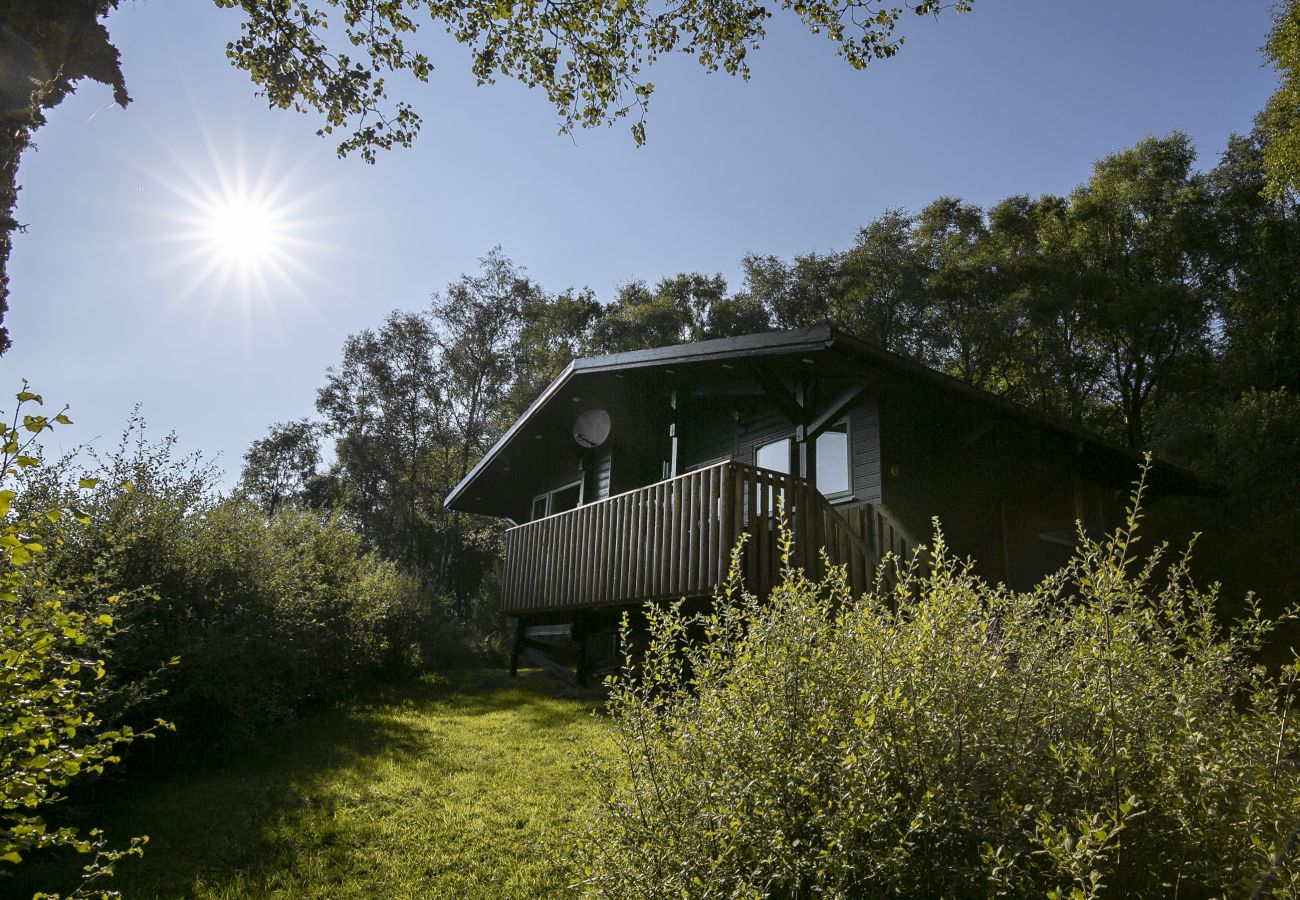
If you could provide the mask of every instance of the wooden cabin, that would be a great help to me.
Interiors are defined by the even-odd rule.
[[[653,600],[707,600],[726,577],[731,549],[747,534],[743,568],[749,588],[763,594],[779,575],[775,509],[781,499],[796,542],[796,562],[819,575],[823,547],[832,563],[845,565],[855,591],[867,588],[884,553],[910,554],[938,516],[953,552],[972,556],[981,575],[1025,588],[1065,561],[1075,543],[1075,521],[1096,533],[1118,525],[1142,461],[1136,454],[823,325],[576,360],[547,388],[445,499],[448,508],[507,519],[501,609],[517,622],[516,655],[574,677],[555,661],[567,651],[580,681],[610,648],[620,615]],[[1157,465],[1149,477],[1152,494],[1195,490],[1194,480],[1173,468]]]

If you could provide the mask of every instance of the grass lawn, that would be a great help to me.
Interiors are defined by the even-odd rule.
[[[86,809],[86,820],[102,826],[115,846],[142,832],[151,836],[143,858],[123,861],[108,886],[129,898],[172,897],[229,898],[296,897],[323,898],[530,898],[564,896],[567,873],[554,862],[554,847],[566,841],[566,827],[580,819],[587,801],[573,761],[577,749],[605,745],[604,727],[590,716],[597,701],[566,698],[559,683],[533,672],[514,679],[495,671],[447,678],[433,676],[389,686],[364,699],[318,715],[215,768],[191,774],[180,772],[113,787]],[[29,898],[34,890],[60,887],[68,868],[33,858],[21,880],[0,881],[0,895]]]

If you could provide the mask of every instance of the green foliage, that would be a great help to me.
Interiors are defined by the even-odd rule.
[[[331,368],[316,398],[321,431],[335,440],[335,464],[326,478],[339,487],[331,492],[370,548],[399,563],[431,593],[450,596],[464,614],[499,552],[500,524],[466,518],[443,509],[441,501],[508,423],[501,420],[520,377],[537,378],[539,368],[569,362],[559,346],[553,354],[538,353],[523,337],[527,328],[528,341],[553,337],[566,316],[547,321],[548,297],[496,248],[483,258],[478,275],[463,275],[435,297],[429,308],[418,312],[394,311],[378,329],[368,329],[347,338],[341,364]]]
[[[851,598],[841,572],[817,584],[791,568],[766,603],[744,592],[736,568],[713,613],[687,617],[677,606],[650,610],[648,651],[612,683],[611,703],[619,755],[587,763],[600,803],[573,854],[584,890],[597,897],[1217,896],[1249,892],[1277,860],[1275,896],[1300,894],[1300,859],[1276,859],[1300,818],[1300,773],[1294,717],[1300,659],[1272,678],[1250,659],[1274,623],[1253,611],[1227,630],[1214,621],[1215,594],[1190,583],[1187,556],[1169,560],[1162,548],[1137,559],[1137,514],[1102,543],[1082,536],[1075,559],[1028,594],[981,582],[935,537],[928,566],[901,563],[898,587]]]
[[[1277,71],[1280,84],[1258,117],[1257,123],[1267,139],[1264,148],[1264,159],[1268,176],[1266,188],[1268,194],[1275,199],[1300,196],[1300,1],[1286,0],[1275,7],[1273,25],[1263,49],[1268,63]]]
[[[95,610],[97,596],[148,592],[152,600],[134,604],[115,618],[120,628],[94,645],[112,652],[116,663],[109,680],[117,690],[116,700],[98,712],[125,725],[162,716],[178,724],[180,738],[193,747],[248,740],[293,717],[303,708],[340,695],[356,682],[380,672],[444,660],[456,638],[447,634],[442,609],[407,575],[365,549],[362,540],[340,515],[285,507],[270,517],[246,499],[222,497],[214,488],[213,474],[198,457],[176,458],[173,438],[150,444],[137,419],[111,457],[94,460],[94,482],[87,491],[76,488],[75,458],[25,478],[21,503],[24,511],[76,504],[83,514],[42,521],[36,533],[48,549],[39,562],[39,578],[62,587],[69,610]]]
[[[220,7],[243,10],[242,37],[226,46],[233,65],[247,72],[273,107],[317,110],[325,119],[321,135],[345,128],[355,129],[338,145],[340,155],[356,150],[373,163],[377,149],[411,145],[422,120],[407,101],[388,105],[387,73],[405,73],[422,82],[429,80],[434,64],[425,54],[407,47],[422,12],[469,50],[473,74],[482,85],[504,76],[543,90],[560,115],[561,131],[612,123],[635,111],[637,119],[630,130],[639,145],[645,138],[645,116],[654,87],[642,74],[659,57],[679,51],[695,58],[706,71],[749,77],[748,53],[762,45],[770,9],[756,2],[660,7],[645,0],[620,0],[616,3],[517,4],[500,0],[322,0],[288,3],[259,0],[213,0]],[[857,69],[897,53],[904,42],[895,32],[904,10],[877,0],[782,0],[778,8],[799,18],[812,33],[826,35],[836,46],[836,53]],[[943,9],[970,10],[974,0],[943,4],[936,0],[922,0],[909,6],[916,15],[936,15]]]
[[[104,768],[120,761],[117,752],[137,739],[151,737],[155,728],[170,727],[160,720],[141,732],[127,726],[107,727],[98,712],[115,693],[107,676],[105,644],[121,633],[121,617],[130,613],[140,599],[130,594],[108,596],[91,611],[77,606],[63,589],[45,579],[42,563],[48,555],[47,525],[67,520],[86,520],[87,514],[76,503],[14,509],[18,495],[11,487],[21,472],[39,468],[37,437],[57,424],[71,424],[65,410],[51,417],[26,411],[44,401],[23,384],[10,422],[0,430],[0,590],[0,865],[0,879],[34,850],[63,846],[91,856],[76,895],[91,896],[93,884],[112,873],[113,863],[127,855],[138,855],[146,838],[135,838],[127,850],[109,850],[101,832],[93,828],[83,835],[73,827],[48,828],[42,812],[64,798],[62,790],[76,779],[103,774]],[[109,891],[93,890],[95,896],[110,896]],[[82,487],[93,487],[92,479],[82,479]]]
[[[241,487],[248,497],[265,510],[268,515],[273,515],[282,502],[306,502],[319,478],[317,471],[320,459],[318,429],[310,420],[301,419],[272,426],[266,438],[255,440],[244,456],[244,465],[241,475]]]
[[[799,255],[789,262],[751,254],[745,258],[746,296],[761,305],[779,327],[801,327],[825,321],[979,387],[1112,436],[1134,448],[1148,445],[1148,417],[1167,397],[1204,381],[1217,322],[1227,320],[1223,310],[1240,299],[1242,281],[1234,277],[1256,261],[1288,270],[1275,241],[1266,255],[1249,240],[1227,247],[1228,236],[1258,210],[1226,206],[1236,193],[1209,194],[1206,179],[1193,173],[1194,150],[1185,134],[1174,132],[1162,138],[1149,137],[1096,163],[1092,177],[1066,197],[1010,196],[987,210],[952,197],[939,197],[915,213],[891,209],[859,231],[855,245],[841,253]],[[1282,347],[1294,328],[1293,284],[1279,286],[1258,305],[1239,303],[1237,320],[1257,325],[1253,332],[1234,331],[1246,344],[1272,340]],[[1282,332],[1271,339],[1259,325]]]

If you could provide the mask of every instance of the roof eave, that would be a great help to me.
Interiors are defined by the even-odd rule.
[[[570,362],[565,368],[529,406],[446,496],[443,501],[444,508],[454,508],[454,504],[462,497],[477,478],[518,434],[532,417],[537,412],[556,394],[560,391],[575,372],[575,362]]]

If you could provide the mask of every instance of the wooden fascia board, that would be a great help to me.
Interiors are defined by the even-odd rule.
[[[788,354],[826,349],[833,339],[832,329],[824,325],[791,331],[766,333],[721,339],[586,358],[574,362],[575,371],[580,373],[618,371],[661,366],[665,364],[690,364]]]

